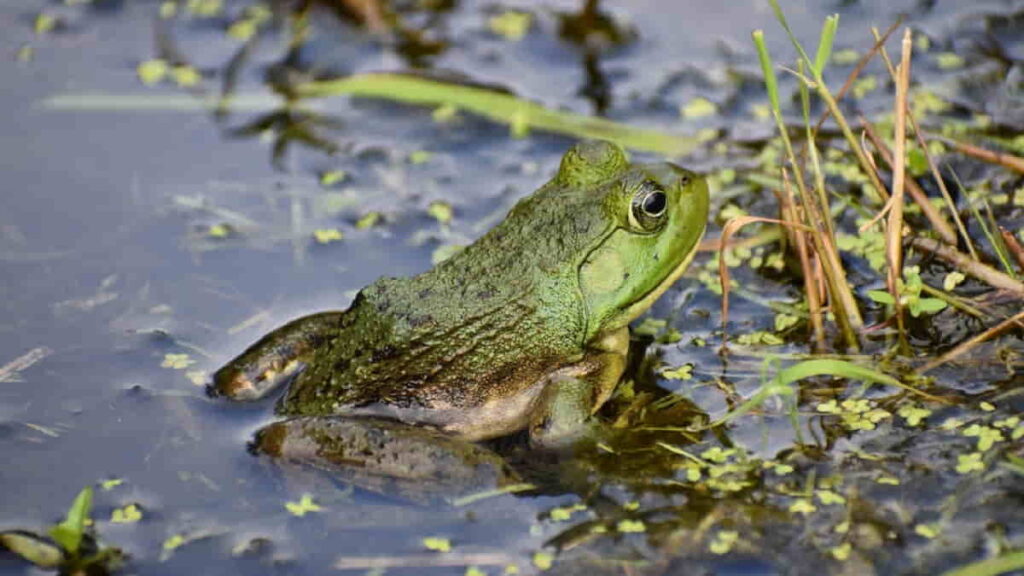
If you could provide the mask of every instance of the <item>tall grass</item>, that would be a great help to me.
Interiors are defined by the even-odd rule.
[[[908,247],[934,255],[957,269],[997,288],[1024,296],[1024,288],[1013,268],[1014,242],[1006,243],[987,207],[987,221],[973,204],[975,222],[987,238],[1004,271],[997,270],[983,261],[984,255],[977,249],[929,149],[927,137],[910,110],[911,63],[914,36],[909,27],[903,31],[899,61],[894,65],[884,46],[895,26],[882,35],[873,29],[875,45],[871,52],[861,61],[836,96],[824,79],[839,25],[838,14],[825,19],[813,58],[793,33],[778,0],[769,0],[777,19],[798,54],[796,65],[787,71],[797,78],[803,125],[803,148],[798,151],[792,134],[799,132],[785,122],[776,70],[761,30],[753,31],[752,38],[758,54],[771,113],[785,154],[777,191],[781,221],[804,276],[804,291],[815,349],[829,349],[828,332],[838,333],[840,346],[853,352],[861,348],[866,330],[859,301],[848,279],[836,241],[837,226],[819,151],[823,143],[818,131],[827,117],[831,118],[864,176],[881,201],[874,218],[860,229],[862,233],[881,226],[885,241],[884,279],[887,293],[873,299],[888,304],[888,324],[896,328],[897,350],[908,354],[906,316],[909,307],[917,314],[904,277],[904,258]],[[882,57],[895,85],[891,150],[872,125],[862,117],[863,135],[856,134],[838,102],[875,54]],[[942,193],[946,209],[956,227],[951,226],[908,172],[906,158],[912,137],[926,156],[931,175]],[[905,199],[915,202],[931,227],[925,230],[909,230],[906,220]],[[986,154],[959,144],[958,150],[971,149],[971,156],[1014,170],[1018,159],[1002,154]],[[944,291],[928,286],[925,292],[938,296],[937,308],[953,302],[960,311],[974,311],[970,305]],[[885,186],[868,142],[892,170],[891,186]],[[816,98],[828,109],[821,119],[811,122],[812,98]],[[749,219],[727,227],[729,235]],[[956,245],[959,240],[970,253],[960,253]],[[825,322],[827,312],[834,318],[834,326]]]

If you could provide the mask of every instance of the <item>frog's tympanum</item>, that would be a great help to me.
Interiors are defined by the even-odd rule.
[[[257,433],[256,450],[278,456],[366,466],[366,455],[373,452],[374,466],[386,475],[403,474],[407,467],[391,456],[392,442],[417,445],[421,469],[442,466],[429,448],[440,444],[465,446],[464,460],[488,459],[469,442],[505,436],[527,428],[533,445],[559,445],[575,439],[591,426],[591,417],[611,395],[624,370],[629,339],[628,326],[677,280],[691,260],[704,231],[709,199],[705,179],[670,163],[631,164],[617,145],[593,141],[577,144],[565,154],[555,178],[513,207],[506,219],[474,243],[431,270],[411,278],[382,278],[359,292],[347,310],[324,312],[297,319],[270,333],[216,373],[211,392],[238,400],[257,400],[285,381],[290,383],[275,412],[285,419]]]

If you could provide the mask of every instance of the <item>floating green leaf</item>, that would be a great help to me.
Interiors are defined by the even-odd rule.
[[[101,482],[100,485],[104,491],[108,491],[120,486],[124,484],[125,480],[121,478],[113,478]]]
[[[57,18],[51,14],[45,12],[41,12],[37,16],[34,23],[34,32],[39,35],[45,34],[54,30],[58,22]]]
[[[516,41],[521,40],[529,30],[533,19],[532,14],[520,11],[510,10],[492,17],[488,21],[488,28],[495,34],[503,37],[509,40]]]
[[[333,228],[329,229],[318,229],[313,232],[314,239],[320,244],[327,244],[342,240],[344,236],[341,231]]]
[[[165,540],[162,545],[162,549],[166,552],[170,552],[178,548],[186,543],[186,540],[184,536],[180,534],[174,534]]]
[[[694,119],[712,116],[718,113],[718,108],[716,104],[702,97],[698,97],[691,100],[680,108],[680,113],[683,118]]]
[[[554,557],[551,553],[543,551],[539,551],[534,553],[532,560],[534,566],[541,571],[545,571],[551,568],[554,561]]]
[[[322,510],[322,507],[315,503],[311,495],[309,494],[303,494],[298,502],[285,502],[285,508],[292,514],[298,517],[302,517],[311,512],[318,512]]]
[[[681,380],[688,380],[692,379],[694,366],[693,364],[686,364],[674,369],[666,369],[661,372],[662,376],[668,379]]]
[[[418,165],[428,163],[433,157],[433,153],[423,150],[416,150],[409,154],[409,162],[414,165]]]
[[[433,217],[439,222],[443,224],[447,224],[450,223],[453,217],[453,209],[449,203],[442,201],[436,201],[429,204],[427,211],[429,215]]]
[[[738,541],[739,535],[736,531],[721,530],[716,534],[714,538],[709,544],[709,551],[717,555],[724,555],[731,551],[735,543]]]
[[[188,354],[184,353],[179,354],[169,353],[164,356],[163,360],[161,363],[161,367],[175,370],[183,370],[194,364],[195,362]]]
[[[194,67],[187,65],[181,65],[171,68],[171,75],[177,85],[184,88],[194,87],[199,84],[202,79],[202,75]]]
[[[450,539],[442,537],[425,537],[422,541],[423,546],[428,550],[440,552],[448,552],[452,550],[452,544]]]
[[[117,508],[113,510],[111,518],[111,523],[118,523],[122,524],[135,523],[141,520],[143,516],[141,509],[135,504],[129,504],[122,508]]]
[[[341,182],[346,178],[347,174],[344,170],[330,170],[323,172],[320,176],[320,185],[323,187],[330,187]]]
[[[371,211],[360,217],[355,224],[356,228],[361,230],[370,228],[376,226],[380,221],[382,217],[382,213],[375,211]]]
[[[938,67],[944,70],[948,70],[960,68],[964,67],[965,61],[963,57],[957,54],[950,52],[936,54],[935,57],[936,63]]]
[[[641,533],[646,531],[646,524],[641,520],[623,519],[617,523],[616,530],[621,533]]]
[[[140,63],[137,68],[137,74],[140,81],[147,86],[151,86],[160,83],[167,75],[169,71],[168,63],[164,60],[160,59],[152,59]]]

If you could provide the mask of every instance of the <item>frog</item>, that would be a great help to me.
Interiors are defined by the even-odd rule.
[[[600,426],[595,415],[611,396],[625,370],[630,339],[629,326],[680,278],[696,253],[706,225],[709,202],[708,184],[703,176],[669,162],[633,163],[620,145],[590,139],[576,144],[565,153],[553,178],[515,204],[505,218],[483,236],[426,272],[406,278],[383,277],[358,292],[347,309],[315,313],[292,321],[269,333],[213,374],[209,394],[243,402],[259,401],[285,388],[274,409],[280,420],[256,433],[255,448],[261,453],[349,463],[360,454],[376,453],[375,464],[402,459],[378,454],[393,451],[389,439],[425,454],[442,445],[476,463],[486,461],[501,476],[503,468],[467,445],[526,432],[531,446],[556,447],[573,443]]]

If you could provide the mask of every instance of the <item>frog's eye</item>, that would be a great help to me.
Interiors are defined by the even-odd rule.
[[[665,216],[667,205],[667,197],[663,189],[656,183],[649,181],[645,181],[633,198],[629,218],[630,226],[641,231],[650,232],[656,230],[661,224]]]

